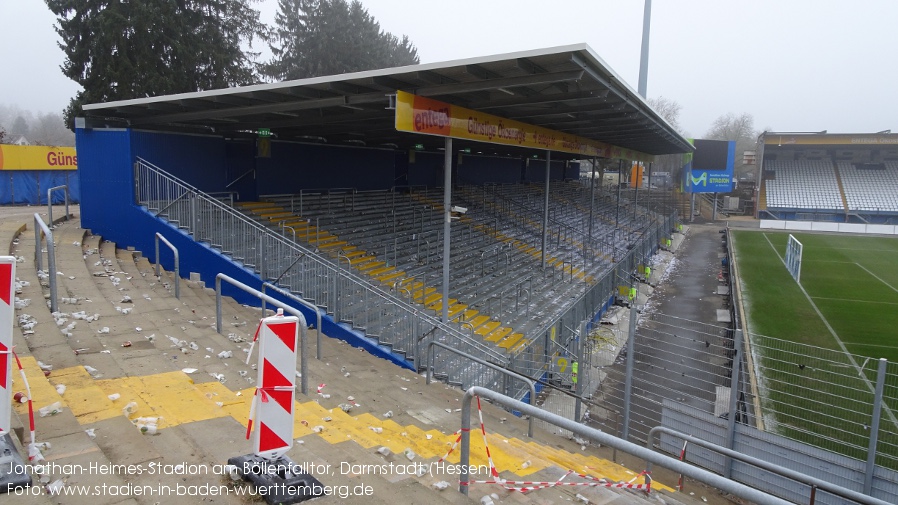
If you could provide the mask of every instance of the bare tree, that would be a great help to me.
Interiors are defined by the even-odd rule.
[[[30,130],[30,136],[29,140],[36,145],[57,146],[74,146],[74,133],[66,127],[62,115],[56,112],[52,112],[45,114],[39,115]]]
[[[705,136],[706,139],[736,141],[736,149],[735,172],[738,177],[749,171],[753,168],[742,164],[743,158],[742,153],[747,150],[755,150],[759,133],[754,127],[754,120],[752,114],[744,113],[737,115],[731,112],[720,116],[714,121]]]
[[[684,134],[679,123],[679,118],[682,107],[679,103],[671,99],[660,96],[647,99],[648,104],[680,134]]]
[[[647,99],[648,104],[682,136],[688,136],[679,123],[679,119],[682,106],[674,100],[662,96]],[[681,170],[685,162],[682,154],[658,155],[652,166],[654,172],[665,172],[669,173],[671,177],[670,181],[675,187],[681,175]]]

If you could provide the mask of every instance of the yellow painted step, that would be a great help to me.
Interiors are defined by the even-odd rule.
[[[370,261],[365,263],[358,265],[358,269],[363,272],[377,268],[386,264],[382,261]]]
[[[346,241],[339,241],[338,239],[338,241],[323,243],[318,247],[323,250],[335,248],[338,248],[349,243]]]
[[[360,256],[363,256],[367,254],[365,251],[360,250],[355,246],[351,246],[343,249],[345,253],[343,256],[352,260]]]
[[[362,265],[376,260],[376,256],[372,256],[368,255],[369,256],[363,256],[354,258],[349,261],[354,266],[358,267]]]
[[[437,312],[441,312],[443,308],[443,303],[441,299],[440,300],[432,303],[426,307]],[[450,298],[448,303],[449,309],[455,305],[458,299]]]
[[[390,266],[384,266],[379,268],[368,270],[365,272],[369,275],[373,277],[377,276],[377,275],[393,271],[396,269]]]
[[[514,333],[499,342],[498,346],[505,349],[509,349],[523,339],[524,335],[520,333]]]
[[[464,310],[464,313],[460,315],[460,317],[455,318],[455,322],[467,322],[472,320],[480,312],[474,309]]]
[[[497,342],[501,340],[507,336],[513,329],[509,327],[500,327],[485,336],[484,340],[491,342]]]
[[[468,321],[472,326],[476,329],[482,325],[490,320],[490,317],[485,315],[479,315]]]
[[[423,302],[421,303],[424,305],[429,307],[430,305],[439,300],[442,298],[442,295],[438,293],[432,292],[430,294],[425,297]]]
[[[467,308],[467,304],[457,303],[450,306],[448,312],[448,317],[453,318]]]
[[[267,202],[240,202],[236,205],[241,208],[252,209],[273,207],[274,204]]]
[[[383,283],[388,284],[405,275],[405,271],[394,270],[396,271],[391,272],[375,277],[375,279]]]
[[[488,334],[497,328],[502,324],[496,321],[490,321],[480,326],[475,330],[475,334],[482,336],[484,336]]]
[[[267,218],[271,221],[276,221],[283,218],[289,218],[294,217],[293,213],[286,211],[282,211],[278,212],[271,212],[261,213],[259,216]]]

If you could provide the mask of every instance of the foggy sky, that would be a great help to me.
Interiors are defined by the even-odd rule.
[[[689,135],[702,136],[716,117],[729,112],[753,114],[756,128],[784,131],[875,132],[887,129],[898,131],[898,98],[889,98],[898,78],[893,51],[898,25],[898,2],[891,0],[859,0],[851,2],[791,0],[722,1],[718,0],[653,0],[648,83],[648,97],[664,96],[682,105],[680,123]],[[644,3],[640,0],[529,1],[481,0],[430,1],[363,0],[363,4],[387,32],[409,36],[417,47],[422,64],[578,43],[587,43],[615,71],[635,89],[637,84]],[[64,60],[53,25],[55,19],[42,0],[0,0],[0,104],[16,105],[36,113],[62,110],[79,88],[58,69]],[[256,4],[266,22],[273,23],[277,0],[265,0]]]

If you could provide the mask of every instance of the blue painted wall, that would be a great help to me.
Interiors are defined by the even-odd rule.
[[[207,193],[224,191],[228,181],[226,170],[226,146],[223,138],[214,136],[141,131],[131,131],[131,149],[133,156],[142,158],[191,185]]]
[[[545,169],[546,163],[545,159],[532,159],[531,157],[526,165],[524,181],[528,182],[541,183],[545,182]],[[565,161],[551,161],[550,181],[563,180],[567,174],[567,169]],[[574,179],[580,178],[578,174]]]
[[[303,189],[342,188],[353,187],[362,190],[390,189],[394,185],[395,171],[395,156],[392,150],[272,141],[271,146],[271,158],[256,158],[256,182],[258,194],[275,194],[296,193]]]
[[[415,186],[443,187],[443,179],[444,154],[439,152],[426,152],[416,151],[408,155],[407,175],[408,185]]]
[[[518,158],[477,156],[463,155],[460,163],[457,168],[458,183],[479,185],[487,183],[513,184],[521,181],[525,164],[522,159]]]

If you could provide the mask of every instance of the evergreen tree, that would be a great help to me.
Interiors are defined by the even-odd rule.
[[[57,19],[56,31],[63,41],[58,45],[67,55],[61,71],[85,88],[73,98],[64,113],[64,120],[69,128],[73,128],[73,118],[81,113],[82,104],[95,103],[249,84],[257,80],[252,61],[257,54],[245,51],[240,44],[251,43],[255,37],[265,38],[267,28],[259,21],[259,12],[249,7],[252,0],[44,0]]]
[[[327,75],[333,75],[366,70],[417,64],[419,60],[416,49],[406,35],[401,39],[381,29],[379,23],[372,17],[358,0],[349,3],[345,0],[279,0],[279,8],[275,19],[276,27],[270,45],[273,55],[272,60],[261,66],[261,73],[275,80],[288,80]]]

